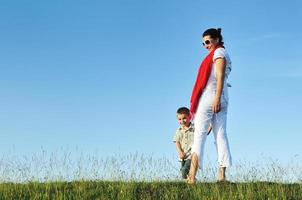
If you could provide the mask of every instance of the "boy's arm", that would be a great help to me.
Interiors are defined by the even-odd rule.
[[[185,158],[185,154],[182,148],[181,149],[181,145],[179,141],[174,142],[176,143],[176,148],[178,155],[180,159],[184,159]]]

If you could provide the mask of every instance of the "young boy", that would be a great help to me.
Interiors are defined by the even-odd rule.
[[[191,148],[193,143],[194,137],[194,126],[190,121],[190,110],[186,107],[182,107],[177,110],[176,116],[180,126],[176,131],[173,141],[176,145],[176,149],[181,163],[181,169],[180,169],[182,176],[183,179],[187,179],[187,176],[189,172],[191,164]],[[211,131],[212,129],[211,125],[208,130],[208,135]]]
[[[194,135],[194,127],[190,120],[189,121],[190,113],[189,109],[185,107],[182,107],[177,110],[177,114],[176,114],[178,122],[179,122],[180,126],[176,131],[173,141],[176,145],[176,149],[180,160],[181,162],[181,169],[180,169],[182,176],[183,179],[186,179],[189,171],[190,170],[191,160],[191,147],[193,143]]]

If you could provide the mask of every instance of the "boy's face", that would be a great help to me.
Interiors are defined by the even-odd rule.
[[[188,127],[190,124],[189,116],[186,114],[178,114],[177,112],[177,119],[179,123],[182,127]]]

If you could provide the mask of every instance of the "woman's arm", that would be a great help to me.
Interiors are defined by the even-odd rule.
[[[218,113],[220,111],[221,107],[221,97],[223,88],[225,73],[225,58],[217,58],[215,61],[216,71],[217,85],[215,98],[213,103],[212,110],[214,113]]]

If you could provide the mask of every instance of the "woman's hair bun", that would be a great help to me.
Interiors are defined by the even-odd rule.
[[[221,28],[210,28],[203,32],[202,37],[209,36],[214,39],[218,39],[217,38],[219,39],[219,44],[222,45],[224,44],[222,35],[221,34]]]

